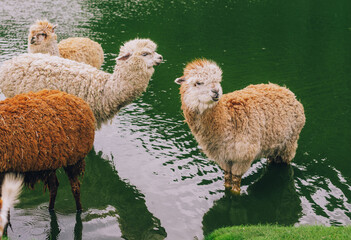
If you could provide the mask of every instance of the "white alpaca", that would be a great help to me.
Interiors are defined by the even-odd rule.
[[[194,61],[186,66],[183,77],[176,79],[176,83],[181,84],[180,91],[184,115],[191,131],[207,156],[217,162],[225,172],[225,188],[230,188],[233,193],[240,193],[241,177],[250,167],[253,160],[266,156],[271,161],[289,163],[295,156],[299,135],[305,123],[304,108],[291,91],[286,88],[273,84],[267,84],[251,85],[241,90],[222,95],[222,89],[220,83],[222,79],[222,71],[214,62],[203,59]]]
[[[0,240],[1,238],[4,230],[8,222],[8,215],[9,211],[18,201],[19,196],[21,192],[23,184],[23,177],[21,176],[17,176],[14,174],[6,174],[3,183],[1,187],[0,212]]]
[[[37,20],[30,28],[28,38],[28,53],[47,53],[51,55],[58,56],[76,61],[85,63],[94,66],[99,70],[104,60],[104,53],[102,48],[100,44],[87,38],[78,37],[62,40],[58,45],[57,40],[57,36],[55,33],[55,29],[56,27],[46,20]]]
[[[116,58],[116,65],[113,74],[106,73],[86,64],[73,61],[55,56],[49,56],[45,54],[24,54],[4,62],[0,67],[0,89],[6,97],[12,97],[17,94],[45,89],[56,89],[82,98],[89,104],[93,111],[99,127],[101,123],[113,117],[120,109],[133,101],[146,91],[150,79],[154,71],[153,66],[158,65],[162,62],[162,56],[156,52],[157,45],[152,41],[148,39],[134,39],[124,44],[120,49],[119,57]]]

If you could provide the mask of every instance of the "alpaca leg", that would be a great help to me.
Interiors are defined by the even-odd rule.
[[[244,173],[250,168],[252,160],[247,160],[249,161],[238,162],[234,162],[231,169],[232,179],[232,185],[231,192],[235,194],[240,194],[241,179]]]
[[[80,199],[80,188],[79,175],[83,173],[84,171],[85,163],[84,159],[80,161],[78,161],[75,165],[69,166],[64,168],[69,179],[71,187],[72,192],[75,199],[77,212],[78,211],[82,210],[82,207]]]
[[[224,170],[224,181],[225,179],[224,185],[226,189],[230,189],[232,185],[232,177],[231,170],[232,164],[227,162],[221,162],[223,163],[219,164],[222,169]]]
[[[55,171],[54,171],[50,173],[48,178],[47,181],[49,182],[47,182],[50,194],[49,209],[49,210],[53,210],[54,208],[56,198],[57,194],[57,191],[59,186],[59,182],[57,178],[56,173]]]
[[[231,191],[233,194],[238,195],[240,194],[241,178],[243,176],[236,175],[232,175],[232,186]]]
[[[71,187],[72,192],[75,199],[76,205],[76,207],[77,211],[83,210],[82,209],[82,207],[80,199],[80,183],[78,177],[79,176],[70,176],[69,174],[69,179]]]
[[[224,174],[224,178],[225,180],[224,185],[226,189],[231,189],[232,185],[232,176],[230,170],[229,172],[227,171],[223,171],[225,172]]]
[[[293,139],[285,145],[285,147],[281,152],[278,157],[279,159],[280,157],[280,163],[283,163],[290,164],[290,163],[295,156],[297,147],[297,140],[295,139]]]

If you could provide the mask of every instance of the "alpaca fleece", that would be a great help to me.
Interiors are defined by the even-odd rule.
[[[207,156],[222,165],[231,160],[237,163],[243,164],[246,167],[234,169],[233,174],[240,175],[246,172],[251,163],[248,159],[253,160],[264,156],[275,157],[284,149],[288,141],[296,141],[305,121],[303,107],[296,99],[293,93],[287,89],[274,84],[261,84],[257,85],[251,85],[241,90],[235,91],[231,93],[224,94],[217,104],[211,109],[206,111],[200,116],[193,111],[190,111],[183,103],[182,108],[186,120],[193,134]],[[295,150],[288,158],[283,158],[289,161],[294,157]],[[180,92],[184,93],[184,88]]]
[[[104,53],[102,48],[100,44],[88,38],[76,37],[63,40],[57,45],[57,36],[54,30],[56,27],[46,20],[37,20],[30,28],[28,38],[28,53],[39,53],[48,54],[61,57],[88,64],[99,69],[104,61]]]
[[[100,44],[88,38],[77,37],[73,38],[63,39],[58,45],[60,56],[64,58],[73,60],[78,62],[82,62],[91,65],[99,70],[104,60],[104,53],[102,48]]]
[[[220,84],[222,77],[222,71],[214,62],[203,59],[188,64],[184,71],[184,76],[175,81],[181,85],[180,90],[183,113],[191,131],[204,152],[209,158],[217,162],[225,172],[226,187],[234,183],[233,192],[240,192],[240,186],[241,176],[250,168],[252,161],[258,158],[267,157],[270,161],[289,163],[295,156],[299,135],[305,123],[304,108],[291,91],[275,84],[265,84],[251,85],[241,90],[222,95],[222,90]]]
[[[94,117],[88,105],[80,98],[55,90],[44,90],[36,93],[31,92],[13,97],[0,102],[0,172],[35,172],[49,170],[54,170],[63,167],[73,165],[84,158],[85,156],[92,148],[94,139],[95,123]]]
[[[24,54],[4,62],[0,67],[0,89],[6,97],[12,97],[17,94],[45,89],[56,89],[79,97],[85,100],[90,106],[93,111],[99,127],[102,123],[113,117],[121,108],[133,101],[145,92],[151,77],[154,72],[153,66],[159,64],[162,60],[162,56],[155,52],[157,45],[149,39],[136,39],[128,42],[121,47],[120,54],[116,61],[116,65],[113,74],[106,73],[91,66],[55,56],[50,56],[42,54]]]

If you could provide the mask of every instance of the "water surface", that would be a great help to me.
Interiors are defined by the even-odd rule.
[[[42,185],[38,185],[34,191],[25,190],[21,197],[21,203],[11,212],[13,231],[9,231],[10,239],[189,239],[200,238],[219,227],[242,224],[277,223],[283,225],[302,225],[317,224],[338,226],[351,224],[351,168],[350,163],[351,135],[350,127],[351,31],[351,2],[346,0],[317,2],[310,0],[300,0],[291,2],[275,0],[187,1],[131,1],[77,0],[45,1],[41,0],[24,2],[0,0],[0,63],[26,51],[27,28],[38,18],[45,18],[58,25],[57,32],[59,40],[75,36],[85,36],[101,43],[105,53],[104,71],[112,72],[120,44],[136,37],[149,37],[159,45],[158,51],[167,61],[157,68],[146,93],[139,99],[119,112],[110,122],[97,131],[94,148],[87,157],[87,166],[82,185],[82,203],[85,211],[76,215],[68,181],[63,171],[58,174],[60,185],[54,214],[48,211],[48,193],[43,193]],[[186,63],[200,56],[215,60],[223,70],[223,92],[227,93],[252,84],[271,82],[286,86],[293,91],[304,106],[307,120],[300,137],[298,150],[291,166],[267,165],[265,158],[257,160],[243,177],[241,197],[236,197],[226,194],[223,189],[223,173],[219,167],[202,154],[183,119],[177,85],[172,82],[180,76]]]

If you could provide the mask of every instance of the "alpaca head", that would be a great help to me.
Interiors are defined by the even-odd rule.
[[[157,46],[154,42],[149,39],[135,39],[127,42],[122,46],[121,46],[119,55],[116,60],[117,60],[117,65],[121,64],[138,62],[144,65],[149,73],[153,74],[154,70],[153,66],[158,65],[163,61],[163,57],[156,52]]]
[[[46,20],[37,20],[36,23],[31,26],[29,32],[28,38],[28,42],[29,52],[34,53],[40,52],[41,53],[49,53],[44,51],[54,43],[57,43],[57,36],[54,31],[56,27]]]
[[[222,95],[222,89],[220,83],[222,79],[222,71],[215,62],[204,59],[198,59],[188,64],[184,70],[184,75],[181,77],[175,80],[176,83],[181,85],[181,89],[182,99],[185,105],[193,111],[198,111],[196,112],[202,113],[206,110],[215,106]]]

